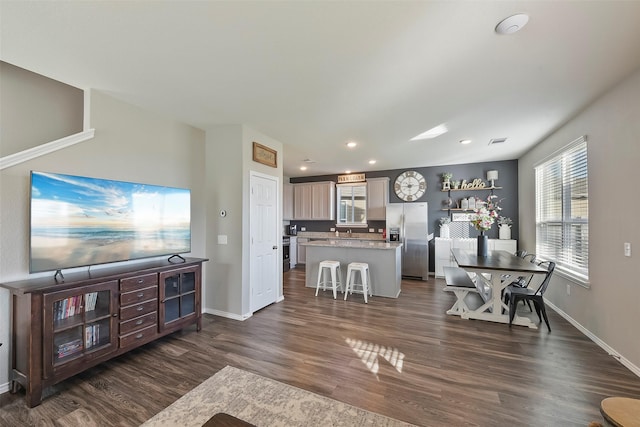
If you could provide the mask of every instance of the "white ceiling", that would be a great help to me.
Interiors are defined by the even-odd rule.
[[[0,57],[4,61],[81,88],[95,88],[123,100],[204,129],[221,124],[245,124],[285,144],[284,169],[285,176],[304,176],[498,160],[515,159],[640,65],[640,1],[228,1],[65,1],[1,1],[0,6]],[[513,35],[497,35],[493,29],[500,20],[515,13],[526,13],[531,17],[525,29]],[[451,131],[433,140],[409,142],[411,137],[444,122]],[[315,161],[305,173],[298,169],[306,157]],[[508,137],[505,144],[488,146],[490,138]],[[351,139],[360,143],[355,150],[346,150],[345,143]],[[463,147],[458,140],[470,138],[472,143]],[[372,167],[367,160],[378,160]]]

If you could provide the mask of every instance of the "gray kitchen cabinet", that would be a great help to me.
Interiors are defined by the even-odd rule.
[[[283,220],[289,220],[294,219],[294,192],[293,185],[286,182],[283,186]]]
[[[335,182],[315,182],[307,183],[293,184],[294,211],[293,215],[293,219],[298,220],[335,220]]]
[[[375,178],[367,179],[367,220],[386,220],[386,209],[388,202],[388,198],[389,178],[385,177],[383,178]]]

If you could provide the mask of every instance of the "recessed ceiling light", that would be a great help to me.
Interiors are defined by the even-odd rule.
[[[503,35],[512,34],[518,31],[524,27],[527,23],[529,19],[529,16],[525,14],[517,14],[504,19],[495,27],[495,32]]]
[[[376,163],[378,161],[374,160],[369,160],[369,161],[368,163],[372,165]]]
[[[301,165],[300,170],[304,171],[307,170],[307,167],[305,166],[302,166]]]
[[[350,141],[346,143],[346,146],[349,148],[353,148],[357,146],[357,143],[353,141]]]
[[[346,170],[345,172],[346,174],[350,174],[352,172],[350,170]]]
[[[460,143],[465,145],[468,144],[469,144],[473,141],[469,139],[464,139],[459,141]]]
[[[412,138],[411,137],[411,141],[426,139],[431,139],[443,134],[447,132],[448,130],[444,123],[434,127],[425,132],[422,133]]]

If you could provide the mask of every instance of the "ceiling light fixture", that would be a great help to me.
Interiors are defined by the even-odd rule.
[[[369,161],[368,163],[372,165],[375,164],[376,164],[377,161],[375,160],[369,160]]]
[[[432,139],[443,134],[447,132],[448,130],[444,123],[434,127],[410,139],[410,141],[420,140],[427,139]]]
[[[504,35],[512,34],[518,31],[524,27],[527,23],[529,19],[529,16],[525,14],[517,14],[506,18],[496,25],[495,32],[499,34]]]
[[[307,167],[305,166],[302,166],[301,165],[300,170],[304,171],[307,170]]]
[[[462,139],[464,140],[460,140],[459,142],[464,145],[469,144],[473,141],[469,139]]]
[[[352,172],[350,170],[346,170],[345,172],[346,174],[350,174]]]
[[[349,148],[353,148],[357,146],[357,143],[353,141],[350,141],[346,143],[346,146]]]

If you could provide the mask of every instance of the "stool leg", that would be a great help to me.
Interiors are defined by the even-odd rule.
[[[346,302],[349,291],[351,284],[351,278],[352,270],[349,269],[347,270],[346,285],[344,293],[344,299]]]
[[[336,268],[330,268],[332,288],[333,294],[333,298],[336,299],[337,295],[337,291],[336,272]]]
[[[318,275],[316,290],[315,296],[317,296],[321,282],[323,272],[323,268],[319,266]]]
[[[367,274],[362,270],[360,270],[364,298],[365,303],[368,303],[368,292],[369,294],[368,285]]]
[[[338,266],[336,276],[337,274],[337,282],[338,286],[340,289],[340,291],[344,293],[344,290],[342,282],[341,268],[342,267]]]

